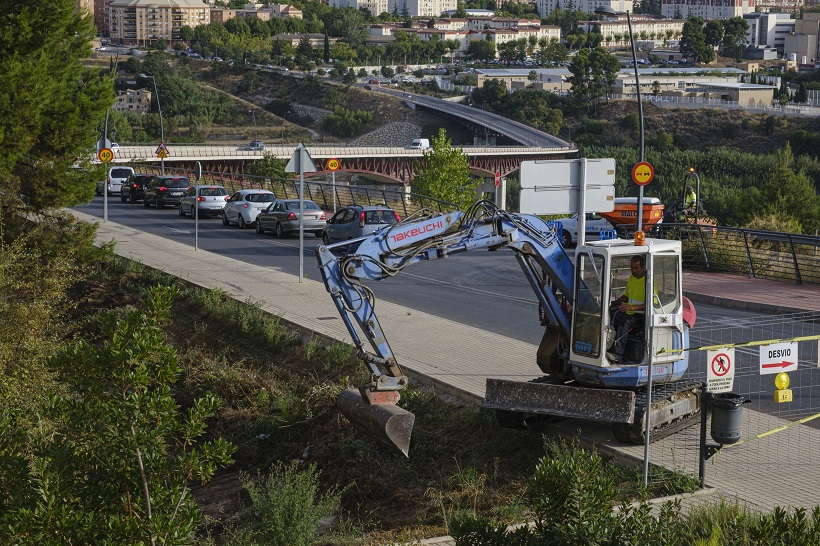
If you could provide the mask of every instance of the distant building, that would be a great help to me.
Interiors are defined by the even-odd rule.
[[[634,11],[633,0],[536,0],[536,8],[537,12],[541,17],[545,17],[557,9],[564,11],[571,10],[579,10],[594,14],[596,8],[605,6],[619,12],[623,12],[627,11],[631,13]]]
[[[768,49],[776,49],[779,54],[783,56],[785,45],[785,36],[795,32],[796,21],[792,19],[789,13],[749,13],[743,16],[750,28],[747,35],[749,47],[753,49],[763,50]]]
[[[145,114],[150,113],[152,94],[150,91],[143,89],[136,90],[128,89],[129,90],[117,92],[117,97],[113,109],[122,112],[132,112],[140,114]]]
[[[678,38],[682,35],[684,20],[676,19],[663,19],[642,15],[635,15],[632,19],[632,29],[637,48],[648,50]],[[625,16],[606,17],[603,21],[591,21],[579,22],[578,25],[586,32],[599,32],[603,37],[602,46],[621,46],[629,44],[629,26]]]
[[[206,3],[201,0],[110,0],[110,38],[125,45],[147,46],[163,39],[170,45],[179,40],[179,32],[182,27],[195,27],[201,25],[207,25],[210,21],[210,9]]]
[[[328,6],[339,8],[352,7],[356,9],[366,8],[373,16],[377,16],[384,12],[388,12],[388,0],[328,0],[327,2]]]
[[[746,15],[755,12],[756,0],[711,0],[707,2],[700,0],[661,0],[661,14],[665,17],[684,19],[698,17],[705,20],[724,19]]]

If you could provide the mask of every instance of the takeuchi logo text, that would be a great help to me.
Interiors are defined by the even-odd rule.
[[[415,226],[408,230],[389,235],[393,242],[400,242],[406,239],[434,231],[443,227],[443,220],[430,222],[422,226]]]

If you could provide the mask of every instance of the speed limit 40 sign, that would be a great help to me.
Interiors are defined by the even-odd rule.
[[[114,158],[114,152],[109,148],[101,148],[98,152],[98,158],[101,162],[106,163],[111,162]]]

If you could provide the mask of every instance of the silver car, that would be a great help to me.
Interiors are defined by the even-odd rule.
[[[228,191],[222,186],[214,185],[198,185],[190,187],[186,190],[181,200],[179,207],[179,216],[183,217],[189,214],[193,217],[196,213],[201,218],[207,216],[216,216],[221,214],[229,197]]]
[[[222,221],[223,225],[228,226],[233,223],[237,224],[239,228],[243,229],[253,225],[258,214],[269,206],[269,204],[275,200],[275,194],[267,190],[249,190],[237,190],[229,199],[222,213]]]
[[[256,233],[261,234],[272,230],[279,238],[299,230],[299,199],[277,199],[256,216]],[[303,220],[305,232],[313,233],[316,237],[320,237],[327,219],[327,213],[314,202],[307,199],[303,201],[304,216]]]
[[[354,206],[346,207],[338,211],[327,223],[323,230],[322,239],[325,244],[364,237],[384,228],[396,224],[400,219],[398,214],[392,209],[385,206]]]

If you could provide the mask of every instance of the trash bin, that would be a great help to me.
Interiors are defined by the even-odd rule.
[[[744,403],[750,402],[742,396],[732,393],[719,393],[713,395],[710,402],[712,419],[711,422],[711,435],[714,441],[722,445],[733,444],[739,441],[742,433],[742,407]]]

